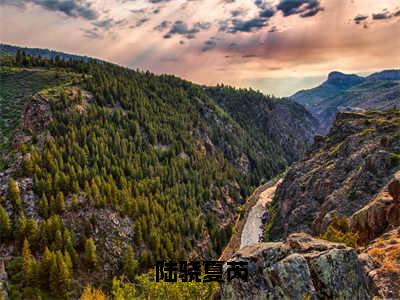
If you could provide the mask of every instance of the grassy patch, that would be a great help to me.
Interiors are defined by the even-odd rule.
[[[332,147],[328,153],[329,158],[330,157],[334,155],[338,152],[340,148],[343,144],[343,142],[340,143],[336,145],[337,146]]]
[[[33,69],[29,70],[18,68],[4,67],[0,67],[0,124],[0,150],[6,145],[13,132],[18,125],[21,112],[26,101],[33,94],[45,88],[62,83],[71,79],[72,75],[68,73],[58,72],[54,70],[38,69]]]
[[[374,132],[374,129],[372,128],[368,128],[362,131],[362,132],[357,134],[358,137],[362,137],[370,133]]]
[[[265,224],[263,232],[264,240],[265,242],[270,241],[270,232],[275,222],[277,215],[277,213],[272,204],[268,209],[269,218],[267,223]]]

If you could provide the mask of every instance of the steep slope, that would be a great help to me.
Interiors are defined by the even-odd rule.
[[[359,111],[372,109],[383,110],[400,106],[400,74],[399,70],[387,70],[381,72],[372,74],[366,78],[334,72],[329,75],[328,80],[318,87],[308,90],[298,92],[290,98],[302,104],[319,120],[320,124],[319,132],[323,134],[328,133],[337,111]]]
[[[318,123],[302,106],[289,99],[279,99],[264,95],[259,92],[251,90],[238,89],[222,86],[207,89],[208,94],[244,128],[252,135],[253,139],[258,140],[265,150],[275,146],[274,151],[280,153],[290,163],[297,160],[302,157],[312,143]]]
[[[273,202],[266,211],[265,240],[276,242],[256,243],[243,248],[231,256],[231,260],[237,262],[247,262],[249,266],[249,281],[235,279],[222,285],[221,292],[222,299],[241,299],[245,298],[268,299],[374,299],[378,297],[384,299],[399,299],[400,293],[400,110],[392,110],[383,112],[353,113],[339,113],[330,134],[325,137],[317,137],[314,148],[303,161],[294,164],[276,190]]]
[[[172,76],[157,76],[147,72],[138,72],[106,63],[78,60],[51,60],[26,56],[20,60],[7,60],[17,69],[44,69],[71,74],[73,80],[61,81],[33,95],[24,105],[19,127],[13,139],[14,150],[2,153],[7,166],[0,176],[0,217],[13,225],[1,231],[0,253],[4,260],[11,284],[10,293],[17,297],[22,295],[29,297],[32,288],[39,288],[38,293],[55,296],[77,296],[84,285],[90,283],[108,287],[113,276],[124,274],[129,278],[154,266],[155,261],[161,259],[216,258],[229,238],[238,205],[242,204],[252,187],[282,171],[287,165],[287,158],[274,141],[270,141],[271,147],[266,148],[227,112],[220,108],[202,87]],[[296,111],[297,104],[286,110],[286,123],[310,116],[303,110]],[[35,272],[25,267],[32,264],[44,269],[46,258],[54,264],[53,272]],[[290,136],[285,130],[292,130],[289,125],[281,125],[282,134]],[[21,264],[20,254],[30,263]],[[57,287],[53,282],[63,283]],[[63,275],[65,280],[56,277]]]
[[[18,125],[19,117],[24,104],[31,95],[45,88],[59,83],[63,81],[67,81],[71,79],[69,74],[63,73],[58,73],[54,70],[31,70],[2,67],[0,73],[0,149],[7,144],[14,130]]]
[[[275,200],[278,215],[277,221],[272,228],[270,235],[274,240],[286,237],[289,233],[303,231],[315,234],[319,234],[325,231],[334,214],[349,216],[366,205],[380,189],[386,185],[399,167],[400,141],[399,137],[400,127],[400,116],[398,110],[390,112],[360,114],[352,113],[339,113],[335,123],[328,137],[318,139],[314,150],[307,155],[306,159],[293,165],[288,172],[282,184],[278,187]]]

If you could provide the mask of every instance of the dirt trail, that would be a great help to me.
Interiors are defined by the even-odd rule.
[[[260,193],[256,203],[251,209],[249,213],[241,234],[240,248],[259,242],[261,238],[263,233],[262,222],[262,218],[268,204],[272,201],[276,188],[280,184],[282,180],[279,180],[272,186]]]

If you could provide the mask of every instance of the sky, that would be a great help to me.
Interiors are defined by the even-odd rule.
[[[29,47],[47,48],[70,53],[92,56],[133,68],[138,68],[158,73],[170,73],[198,83],[212,85],[222,83],[240,87],[248,87],[279,96],[289,96],[298,90],[313,87],[322,82],[330,71],[336,70],[348,73],[366,74],[385,69],[400,68],[400,0],[0,0],[0,42]]]

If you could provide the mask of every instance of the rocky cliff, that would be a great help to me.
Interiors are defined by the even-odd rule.
[[[272,228],[270,236],[275,240],[284,238],[290,233],[302,231],[313,234],[320,234],[325,231],[333,216],[338,215],[350,216],[368,204],[389,182],[399,168],[400,141],[399,137],[400,125],[400,115],[398,110],[393,112],[360,114],[350,113],[339,113],[330,134],[324,138],[318,138],[314,148],[303,161],[296,163],[289,171],[283,182],[277,190],[275,201],[276,208],[278,215],[277,221]]]
[[[240,250],[233,256],[232,261],[244,261],[249,263],[249,278],[248,283],[238,279],[233,279],[230,283],[223,285],[221,294],[223,299],[327,299],[366,299],[370,298],[368,279],[364,274],[362,261],[358,257],[357,252],[353,249],[340,244],[332,243],[322,240],[313,238],[309,235],[302,233],[290,235],[286,242],[270,243],[261,243],[248,246]]]
[[[245,261],[249,263],[249,280],[245,283],[236,279],[222,286],[221,296],[225,299],[370,299],[376,297],[384,299],[400,299],[400,111],[394,110],[385,112],[355,113],[339,113],[330,134],[326,137],[316,136],[314,149],[307,154],[304,160],[293,165],[277,189],[273,202],[267,212],[265,235],[269,242],[250,245],[240,250],[231,257],[232,261]],[[338,216],[342,216],[347,223],[345,230],[355,240],[351,247],[341,243],[331,242],[337,238],[325,233],[336,232],[332,229]]]

